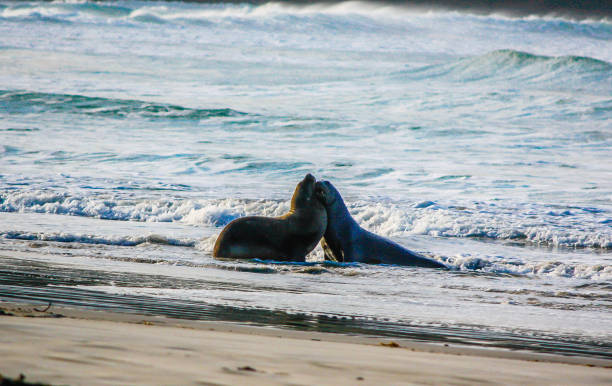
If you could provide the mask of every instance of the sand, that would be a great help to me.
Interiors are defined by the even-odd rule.
[[[490,384],[587,385],[612,384],[612,361],[597,359],[457,347],[396,340],[293,331],[216,322],[183,321],[157,317],[53,307],[49,310],[11,303],[0,303],[0,348],[0,374],[15,378],[24,373],[27,381],[75,385],[120,384],[202,384],[246,385],[271,384],[335,385],[344,384],[453,384],[457,385]]]

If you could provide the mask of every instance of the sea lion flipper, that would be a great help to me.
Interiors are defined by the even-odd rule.
[[[321,239],[321,246],[324,252],[324,258],[325,260],[336,261],[337,263],[337,260],[333,254],[333,252],[329,245],[326,243],[325,239]]]
[[[326,260],[338,262],[345,262],[344,254],[343,250],[337,246],[335,248],[327,242],[324,237],[321,241],[321,245],[324,251],[324,256]]]

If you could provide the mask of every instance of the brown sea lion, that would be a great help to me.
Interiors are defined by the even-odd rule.
[[[305,256],[313,250],[322,237],[327,226],[327,212],[322,202],[315,197],[315,187],[316,179],[311,174],[307,174],[303,180],[297,185],[292,198],[290,211],[283,216],[275,217],[250,216],[236,219],[227,225],[217,238],[213,252],[213,257],[234,258],[254,258],[293,261],[305,261]]]
[[[318,181],[316,185],[316,195],[325,205],[327,212],[327,228],[321,243],[324,250],[326,259],[341,262],[359,262],[373,264],[388,264],[437,268],[447,268],[445,265],[435,260],[424,257],[412,252],[396,243],[366,230],[360,227],[350,214],[341,196],[335,187],[327,181]]]

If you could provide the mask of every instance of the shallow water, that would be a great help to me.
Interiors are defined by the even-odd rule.
[[[112,295],[141,296],[250,310],[377,320],[379,330],[392,325],[475,330],[528,337],[560,334],[576,341],[610,342],[612,327],[612,24],[606,19],[576,21],[551,17],[510,18],[443,11],[421,12],[404,8],[361,3],[317,6],[200,4],[141,2],[85,3],[0,3],[0,222],[0,252],[6,272],[37,262],[71,277],[71,272],[97,271],[101,280],[60,282],[62,286]],[[454,268],[450,272],[403,267],[318,263],[323,254],[318,247],[305,265],[214,260],[210,254],[216,237],[226,223],[242,215],[280,215],[286,211],[292,190],[307,171],[334,182],[361,225]]]

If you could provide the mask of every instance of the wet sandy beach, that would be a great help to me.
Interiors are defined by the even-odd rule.
[[[24,373],[27,381],[74,385],[87,384],[255,384],[453,384],[608,384],[612,381],[612,361],[603,359],[574,357],[439,345],[415,342],[298,331],[290,331],[220,322],[189,321],[139,315],[54,307],[50,308],[5,302],[0,304],[4,314],[0,317],[0,355],[3,359],[0,369],[2,376],[16,377]]]

